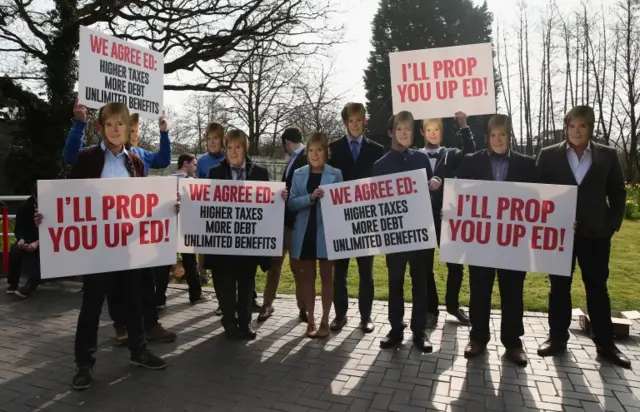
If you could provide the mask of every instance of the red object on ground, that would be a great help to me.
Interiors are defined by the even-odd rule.
[[[9,269],[9,235],[8,237],[9,223],[8,210],[7,206],[2,206],[2,229],[3,251],[3,273],[8,273]]]

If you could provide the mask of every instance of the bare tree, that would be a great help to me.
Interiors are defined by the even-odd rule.
[[[526,145],[525,154],[533,154],[533,128],[531,100],[531,83],[529,57],[529,26],[526,11],[526,4],[524,0],[520,0],[518,6],[520,14],[519,19],[519,24],[517,29],[518,47],[518,68],[520,84],[520,103],[521,111],[520,116],[521,134],[526,136]],[[525,132],[521,129],[524,124]]]

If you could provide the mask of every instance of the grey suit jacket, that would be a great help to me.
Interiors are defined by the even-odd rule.
[[[543,149],[540,153],[537,162],[541,183],[561,185],[571,185],[578,186],[578,192],[576,218],[576,233],[587,238],[602,238],[609,237],[619,230],[624,217],[626,197],[625,183],[621,165],[615,149],[591,141],[592,165],[579,186],[574,176],[567,155],[567,143],[563,142]]]

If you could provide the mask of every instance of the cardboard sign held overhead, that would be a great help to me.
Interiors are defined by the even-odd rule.
[[[79,76],[78,93],[79,103],[90,108],[98,109],[110,102],[120,102],[126,104],[131,113],[138,113],[142,117],[156,120],[161,116],[163,108],[164,76],[163,54],[130,42],[124,41],[112,36],[81,26],[80,30],[79,53]]]
[[[468,116],[477,115],[494,114],[496,110],[492,47],[490,43],[477,44],[389,53],[392,90],[393,113],[397,114],[401,111],[410,111],[416,119],[452,117],[457,111],[464,111]]]

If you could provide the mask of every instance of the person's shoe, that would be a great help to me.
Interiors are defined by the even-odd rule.
[[[252,305],[252,310],[254,313],[258,313],[260,312],[262,307],[261,306],[257,301],[257,300],[254,299]]]
[[[627,356],[626,356],[614,345],[606,347],[597,347],[597,354],[612,363],[623,368],[631,369],[631,363]]]
[[[540,345],[537,351],[537,354],[542,357],[554,356],[565,352],[567,348],[566,343],[555,341],[551,339],[548,339]]]
[[[318,332],[314,322],[310,322],[307,324],[307,328],[305,334],[307,338],[311,338],[312,339],[317,337],[317,334]]]
[[[525,352],[522,348],[507,348],[505,351],[505,357],[512,362],[519,366],[527,366],[528,361],[527,356]]]
[[[72,388],[79,391],[87,389],[91,386],[92,382],[92,378],[93,370],[92,366],[81,366],[77,368],[72,381]]]
[[[301,309],[299,311],[299,320],[304,323],[308,323],[308,315],[306,311],[307,310]]]
[[[486,345],[481,345],[475,342],[471,341],[467,344],[467,345],[464,350],[464,357],[468,359],[476,357],[484,353],[486,349]]]
[[[130,359],[130,364],[136,366],[143,367],[147,369],[156,370],[161,370],[167,368],[167,363],[162,359],[154,355],[146,349],[145,351],[138,355],[133,355]]]
[[[6,294],[15,294],[18,289],[18,286],[16,285],[10,285],[6,290]]]
[[[123,346],[127,345],[128,341],[128,334],[126,328],[122,327],[117,327],[116,330],[116,336],[114,340],[114,345],[117,346]]]
[[[146,330],[146,337],[148,341],[155,341],[167,343],[172,342],[176,339],[177,335],[174,333],[169,331],[164,328],[158,323]]]
[[[374,330],[374,324],[371,319],[372,318],[365,318],[367,319],[362,319],[359,325],[359,328],[365,333],[372,333]]]
[[[256,339],[257,335],[256,331],[249,325],[245,325],[247,326],[239,326],[236,330],[236,335],[238,339],[247,340],[252,340]]]
[[[258,322],[263,322],[265,321],[273,315],[274,311],[273,307],[270,305],[263,305],[257,319]]]
[[[414,347],[424,353],[432,353],[433,349],[432,345],[427,335],[424,331],[418,333],[414,333],[413,338]]]
[[[15,291],[15,295],[19,297],[24,299],[28,297],[29,297],[32,292],[32,288],[29,284],[25,284],[25,285],[21,287],[17,290]]]
[[[193,305],[204,303],[211,301],[211,297],[207,295],[203,294],[202,293],[199,297],[194,299],[190,299],[190,303]]]
[[[317,331],[316,336],[318,338],[325,338],[329,336],[330,334],[330,328],[328,323],[321,323],[320,326]]]
[[[218,306],[214,312],[214,315],[217,316],[222,316],[223,314],[223,312],[220,306]]]
[[[470,323],[470,319],[468,315],[462,308],[458,308],[458,309],[452,311],[448,311],[448,313],[455,317],[458,321],[460,323],[464,325],[469,325]]]
[[[404,333],[401,331],[399,332],[391,330],[380,342],[380,348],[384,349],[388,349],[401,344],[404,338]]]
[[[336,317],[332,322],[330,326],[330,330],[336,332],[341,331],[343,327],[347,324],[348,320],[347,316],[336,316]]]
[[[426,323],[425,328],[428,329],[435,329],[437,325],[438,321],[438,316],[434,314],[430,313],[427,313],[426,319]]]

